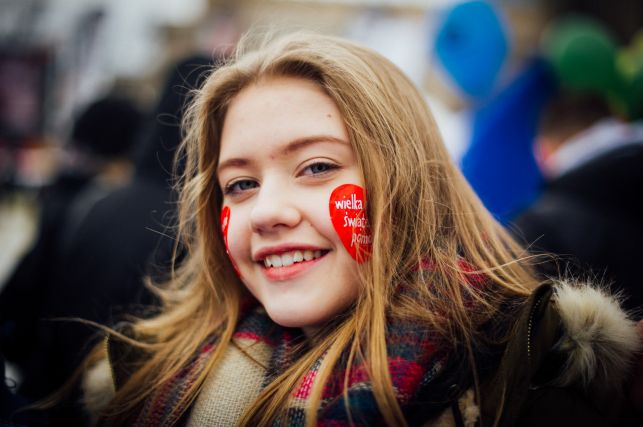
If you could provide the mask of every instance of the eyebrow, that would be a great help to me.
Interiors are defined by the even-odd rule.
[[[349,145],[349,142],[343,139],[327,135],[317,135],[315,136],[309,136],[296,139],[288,143],[280,152],[281,155],[287,155],[305,148],[314,144],[327,142],[340,144]],[[246,166],[250,163],[247,159],[241,158],[232,158],[221,162],[217,168],[217,173],[220,173],[223,169],[231,167],[242,167]]]

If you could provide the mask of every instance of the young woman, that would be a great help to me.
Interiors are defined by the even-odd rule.
[[[614,301],[596,289],[538,283],[521,249],[488,214],[450,160],[428,108],[416,88],[393,64],[370,50],[334,37],[294,34],[265,43],[215,71],[199,91],[189,113],[183,150],[185,172],[181,180],[179,236],[185,257],[169,282],[157,288],[163,305],[160,314],[116,329],[107,340],[107,358],[93,365],[85,377],[86,401],[95,411],[98,425],[249,425],[525,425],[573,415],[578,423],[599,424],[619,415],[593,400],[620,392],[638,342],[636,328]]]

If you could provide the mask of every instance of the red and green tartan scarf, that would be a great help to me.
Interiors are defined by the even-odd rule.
[[[440,339],[425,328],[393,323],[388,329],[387,345],[390,375],[398,401],[403,409],[408,409],[406,416],[415,416],[418,410],[431,416],[440,413],[452,401],[444,397],[453,384],[435,380],[444,373],[450,355],[438,345]],[[362,363],[354,362],[349,374],[348,393],[344,395],[344,381],[347,357],[343,356],[324,387],[317,422],[319,426],[338,427],[351,425],[345,402],[348,397],[353,426],[376,426],[382,420],[365,367]],[[179,411],[175,410],[178,403],[203,370],[216,345],[217,341],[213,338],[202,346],[199,352],[186,367],[170,381],[156,391],[147,399],[134,423],[138,427],[174,426],[179,420]],[[234,337],[249,342],[253,340],[269,345],[273,350],[264,381],[265,386],[294,362],[303,338],[299,330],[281,327],[272,322],[263,309],[259,307],[250,313],[240,322]],[[282,419],[275,424],[289,426],[305,426],[305,410],[315,377],[322,362],[321,358],[300,382]],[[431,394],[426,393],[435,381],[437,387],[431,387]]]
[[[471,385],[470,370],[462,351],[449,351],[453,348],[426,325],[410,321],[389,319],[386,338],[389,370],[396,397],[409,424],[418,425],[438,415],[455,401]],[[381,425],[383,421],[363,361],[354,362],[350,369],[347,394],[344,391],[347,355],[343,355],[324,387],[320,406],[317,415],[317,425],[321,427],[366,426]],[[257,306],[246,314],[239,323],[233,338],[249,342],[261,342],[271,347],[271,356],[263,383],[264,387],[295,362],[301,350],[301,343],[304,338],[300,330],[282,327],[274,323],[261,307]],[[145,402],[133,425],[139,427],[175,426],[186,421],[176,409],[178,403],[203,370],[216,347],[216,337],[205,342],[189,364],[170,381],[153,393]],[[300,382],[283,417],[274,425],[295,426],[305,426],[305,411],[315,378],[322,363],[321,358]],[[468,280],[473,287],[479,287],[483,281],[479,276]],[[350,407],[350,416],[346,410],[346,406]]]

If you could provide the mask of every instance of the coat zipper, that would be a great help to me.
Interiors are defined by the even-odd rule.
[[[532,331],[535,314],[538,307],[541,303],[545,296],[541,296],[536,302],[533,306],[531,310],[528,322],[527,337],[527,352],[528,362],[532,361],[531,360],[531,347]]]

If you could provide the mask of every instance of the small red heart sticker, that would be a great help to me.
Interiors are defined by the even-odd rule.
[[[331,194],[329,202],[329,212],[332,223],[344,246],[351,256],[354,259],[359,263],[366,261],[370,257],[372,245],[370,227],[366,213],[365,198],[364,191],[362,187],[352,184],[345,184],[336,188]]]
[[[235,263],[230,254],[228,242],[228,230],[230,219],[230,209],[228,206],[224,206],[221,212],[220,218],[221,226],[225,248],[232,265],[236,272],[239,277],[241,276],[237,267]]]
[[[228,248],[227,241],[227,237],[230,215],[230,211],[229,207],[225,206],[224,206],[221,212],[220,218],[221,224],[221,229],[223,234],[224,242],[226,247],[226,251]]]

